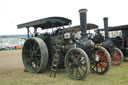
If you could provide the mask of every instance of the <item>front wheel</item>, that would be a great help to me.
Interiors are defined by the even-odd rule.
[[[65,67],[66,71],[71,78],[78,80],[85,79],[87,76],[90,68],[90,64],[88,56],[85,51],[80,48],[72,48],[66,53],[65,60]]]
[[[113,50],[112,54],[111,55],[112,61],[112,65],[119,65],[123,62],[124,56],[121,50],[115,47]]]
[[[110,55],[106,49],[100,46],[97,46],[96,48],[95,46],[92,56],[94,62],[92,64],[91,62],[90,68],[91,72],[102,75],[102,74],[106,74],[104,73],[108,72],[109,69],[111,65],[111,59]]]

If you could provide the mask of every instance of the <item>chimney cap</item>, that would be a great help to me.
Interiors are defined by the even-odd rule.
[[[89,10],[85,9],[80,9],[79,12],[81,13],[85,13]]]
[[[103,19],[108,19],[108,17],[104,17]]]

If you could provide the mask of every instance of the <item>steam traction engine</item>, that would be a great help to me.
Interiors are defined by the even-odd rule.
[[[108,32],[108,18],[104,18],[104,29],[99,29],[95,31],[96,33],[96,34],[92,40],[96,43],[95,44],[101,45],[103,47],[107,49],[111,56],[112,61],[112,65],[120,65],[122,62],[124,57],[122,51],[119,49],[117,44],[114,43],[119,41],[114,41],[109,37]],[[103,31],[105,32],[105,38],[104,40],[104,36],[102,36],[100,32]]]
[[[124,58],[124,60],[127,56],[128,58],[128,25],[123,25],[119,26],[109,27],[108,31],[111,32],[115,32],[113,33],[118,32],[120,32],[120,35],[112,36],[111,39],[114,43],[116,47],[117,47],[123,52]]]
[[[38,20],[22,24],[18,25],[18,28],[22,28],[26,27],[28,31],[28,36],[29,38],[25,41],[22,52],[22,58],[25,69],[29,72],[36,73],[42,72],[49,68],[50,66],[51,71],[50,76],[56,76],[56,72],[57,68],[64,68],[67,70],[66,71],[71,78],[79,80],[82,79],[86,78],[90,69],[91,69],[91,71],[96,73],[98,74],[102,74],[106,73],[109,69],[111,64],[111,59],[109,53],[104,48],[99,46],[95,47],[88,39],[86,31],[87,30],[86,21],[86,14],[87,10],[86,9],[82,9],[79,11],[80,13],[81,32],[81,38],[80,40],[76,40],[75,36],[74,38],[75,32],[74,34],[71,28],[67,29],[63,26],[69,25],[71,24],[71,20],[61,17],[51,17]],[[39,28],[44,29],[45,33],[40,34],[37,29]],[[30,27],[34,27],[34,33],[32,34],[29,29]],[[49,29],[51,29],[51,32],[48,32]],[[32,36],[31,38],[30,36],[30,32]]]

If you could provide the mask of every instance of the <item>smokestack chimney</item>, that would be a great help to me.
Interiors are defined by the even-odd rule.
[[[102,19],[104,20],[104,26],[105,34],[105,38],[109,38],[108,33],[108,18],[106,17]]]
[[[79,10],[80,16],[80,23],[81,35],[81,39],[87,39],[87,23],[86,20],[87,22],[86,17],[87,13],[86,15],[87,9],[81,9]]]

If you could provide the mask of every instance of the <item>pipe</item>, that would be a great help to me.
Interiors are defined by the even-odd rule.
[[[104,22],[104,24],[105,36],[106,39],[109,38],[108,31],[108,18],[107,17],[103,18]]]
[[[86,15],[87,9],[81,9],[79,10],[80,16],[80,23],[81,35],[81,39],[87,39],[87,22],[86,17],[87,13]]]

